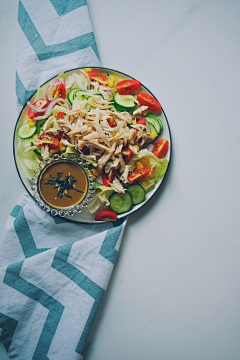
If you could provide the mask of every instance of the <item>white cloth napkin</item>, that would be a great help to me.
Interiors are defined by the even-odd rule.
[[[82,359],[89,337],[111,275],[121,242],[122,236],[127,220],[98,224],[82,224],[51,216],[39,208],[35,202],[28,194],[24,194],[13,210],[6,223],[0,243],[0,338],[7,350],[10,359],[21,360],[35,359],[72,360]],[[17,65],[16,86],[19,110],[38,87],[48,79],[65,70],[85,66],[100,66],[94,35],[85,0],[40,0],[19,0]]]

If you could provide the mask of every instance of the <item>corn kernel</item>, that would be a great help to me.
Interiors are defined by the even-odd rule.
[[[113,87],[115,83],[117,80],[117,79],[114,75],[110,75],[110,79],[108,81],[108,85],[109,87]]]
[[[99,174],[99,171],[97,169],[93,168],[92,171],[93,174],[96,178]]]
[[[150,134],[151,141],[152,140],[153,140],[157,137],[157,133],[154,131],[153,130]]]
[[[27,115],[28,126],[29,124],[30,127],[34,127],[36,124],[37,120],[30,119]]]
[[[146,166],[150,165],[149,164],[149,159],[145,157],[141,159],[141,164],[142,162],[143,167]]]
[[[91,72],[92,72],[92,68],[85,68],[83,69],[86,73]]]
[[[59,143],[59,151],[62,152],[66,150],[66,147],[62,142],[61,140]]]
[[[136,162],[137,169],[139,169],[144,168],[143,164],[139,161]]]
[[[108,87],[112,88],[114,84],[114,82],[113,81],[109,79],[108,82]]]
[[[87,175],[92,176],[92,173],[89,169],[87,172]]]
[[[137,150],[137,152],[140,150],[139,145],[135,145],[135,146]]]

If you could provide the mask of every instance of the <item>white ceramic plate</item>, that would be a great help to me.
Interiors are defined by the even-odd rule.
[[[15,162],[17,170],[21,180],[29,193],[32,197],[34,192],[31,188],[32,182],[28,179],[30,179],[34,176],[34,172],[30,170],[28,171],[22,164],[17,151],[21,144],[22,140],[18,137],[17,132],[18,127],[25,123],[26,123],[26,116],[29,108],[26,104],[22,110],[17,120],[14,132],[13,143],[13,149]],[[168,168],[170,163],[171,153],[171,137],[169,125],[165,114],[163,110],[156,112],[152,113],[160,118],[163,124],[163,131],[161,134],[161,138],[168,140],[170,144],[168,152],[166,157],[169,161]],[[129,212],[117,216],[120,219],[131,214],[136,211],[144,205],[155,193],[161,185],[167,173],[165,173],[164,177],[158,180],[154,187],[152,187],[150,191],[147,191],[146,196],[146,200],[140,204],[132,208]],[[96,223],[95,218],[95,214],[91,215],[85,207],[80,214],[76,213],[72,216],[66,217],[70,220],[81,222],[92,223]],[[111,69],[103,68],[92,68],[96,71],[105,74],[113,74],[118,78],[123,80],[128,79],[133,79],[132,77],[120,72]],[[151,95],[155,97],[146,87],[142,84],[140,88],[137,92],[143,92]],[[36,101],[36,93],[28,100],[32,103]],[[69,75],[78,69],[74,69],[64,72]],[[47,82],[51,80],[50,78]],[[100,211],[101,209],[97,210]]]

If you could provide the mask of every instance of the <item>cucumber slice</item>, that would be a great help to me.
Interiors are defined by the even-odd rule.
[[[121,95],[117,92],[116,92],[113,99],[114,103],[114,107],[119,111],[122,112],[126,111],[131,112],[136,107],[137,103],[136,99],[134,96],[130,95]]]
[[[154,126],[156,130],[158,135],[161,133],[163,128],[161,120],[154,116],[146,116],[145,118],[149,123],[150,124]]]
[[[152,116],[159,122],[160,126],[160,131],[159,135],[162,133],[163,129],[163,125],[161,119],[156,116]]]
[[[73,95],[74,97],[75,92],[79,91],[79,88],[74,88],[72,89],[71,89],[67,95],[67,98],[70,104],[72,105],[73,99],[74,101]]]
[[[156,137],[153,139],[149,138],[146,142],[145,144],[149,144],[153,142],[157,136],[157,132],[155,126],[150,123],[149,122],[150,127],[150,131],[151,133],[155,132],[156,133]]]
[[[37,129],[37,127],[36,126],[30,127],[27,122],[26,124],[21,125],[18,129],[17,133],[20,138],[22,139],[26,139],[30,138],[36,133]]]
[[[111,210],[116,212],[117,214],[121,214],[127,212],[131,210],[133,203],[132,198],[129,192],[126,191],[125,193],[114,193],[110,196],[109,200],[110,202],[110,206]]]
[[[127,191],[129,192],[132,197],[133,205],[135,205],[139,204],[145,200],[146,191],[145,190],[143,186],[139,184],[132,184],[127,187]]]
[[[77,99],[81,101],[86,99],[87,98],[89,97],[87,95],[83,95],[81,94],[82,92],[83,91],[78,89],[74,94],[73,96],[73,100]]]

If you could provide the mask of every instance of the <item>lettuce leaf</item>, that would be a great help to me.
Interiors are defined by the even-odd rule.
[[[145,167],[151,168],[154,164],[158,165],[155,171],[156,171],[156,175],[155,175],[154,179],[147,178],[145,181],[147,185],[147,187],[145,187],[145,191],[146,190],[157,182],[157,180],[163,177],[167,169],[169,163],[167,159],[158,159],[154,154],[150,152],[146,149],[142,149],[144,150],[140,150],[137,154],[132,156],[131,160],[129,161],[128,165],[130,165],[130,171],[133,171],[136,161],[140,161],[141,159],[145,157],[149,159],[149,166]]]
[[[40,167],[39,166],[38,162],[36,160],[37,156],[34,152],[34,151],[25,152],[25,150],[31,146],[31,141],[29,140],[25,140],[23,141],[22,141],[21,145],[17,151],[18,156],[19,164],[24,172],[26,177],[30,180],[34,175],[34,170],[35,170]]]
[[[93,186],[94,186],[96,190],[99,190],[97,194],[93,197],[93,200],[89,203],[88,208],[89,213],[92,214],[96,212],[103,204],[103,202],[99,199],[98,195],[103,195],[105,194],[107,198],[114,192],[111,188],[105,186],[97,183],[95,182]]]

